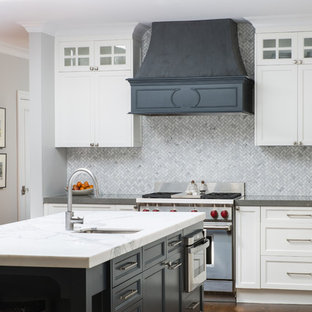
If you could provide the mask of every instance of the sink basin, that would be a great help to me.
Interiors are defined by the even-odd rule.
[[[123,229],[117,228],[119,229],[110,228],[104,229],[106,228],[98,228],[94,227],[92,228],[86,228],[78,230],[77,233],[82,233],[101,234],[133,234],[141,231],[142,230],[132,229]]]

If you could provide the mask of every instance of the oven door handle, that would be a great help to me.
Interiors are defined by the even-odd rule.
[[[230,225],[224,225],[220,226],[216,225],[204,225],[204,229],[209,230],[226,230],[227,232],[231,232],[232,228],[232,226]]]
[[[208,248],[210,244],[210,241],[207,239],[205,239],[202,244],[199,245],[195,247],[188,247],[188,253],[191,254],[197,253],[198,251]]]

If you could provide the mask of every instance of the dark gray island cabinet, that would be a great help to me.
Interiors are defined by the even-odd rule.
[[[202,222],[197,222],[192,225],[110,260],[89,268],[74,268],[19,266],[0,266],[0,304],[16,302],[39,301],[44,302],[46,312],[153,312],[177,312],[202,311],[202,287],[198,287],[191,293],[184,292],[185,261],[183,237],[202,229]]]

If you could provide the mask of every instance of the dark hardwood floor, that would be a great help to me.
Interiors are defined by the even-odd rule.
[[[286,305],[266,304],[250,304],[242,303],[238,304],[234,303],[224,303],[208,302],[204,302],[204,312],[312,312],[312,305],[292,305],[284,304]]]

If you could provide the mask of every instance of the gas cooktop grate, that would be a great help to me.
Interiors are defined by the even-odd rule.
[[[214,193],[210,193],[202,195],[201,194],[201,199],[233,199],[237,198],[241,196],[241,193],[224,193],[212,192]]]
[[[156,193],[151,193],[142,195],[142,198],[171,198],[171,195],[177,194],[180,192],[154,192]]]

